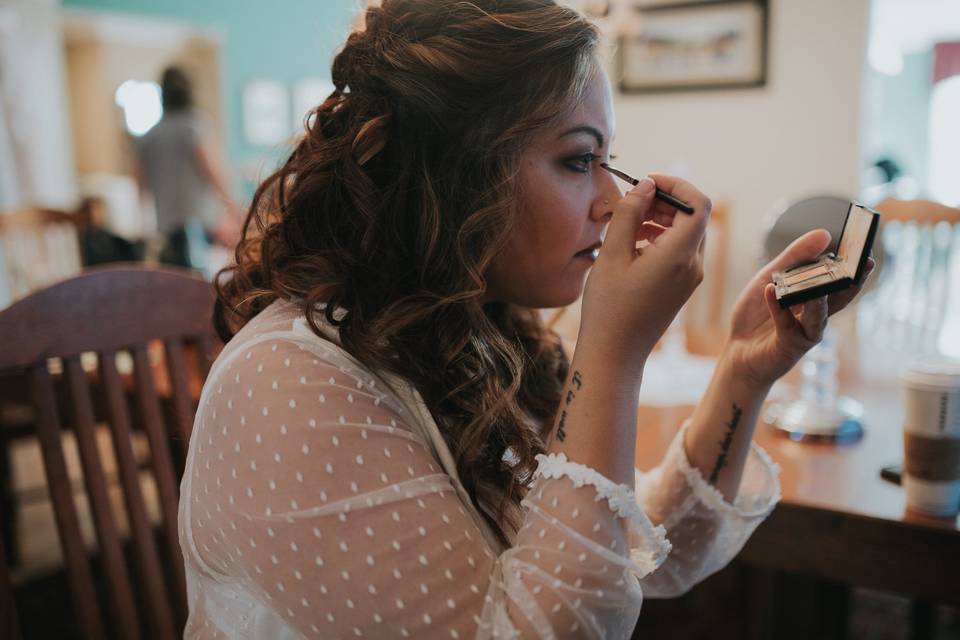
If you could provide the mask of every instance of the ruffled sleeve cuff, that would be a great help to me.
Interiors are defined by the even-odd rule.
[[[653,524],[638,502],[634,489],[626,485],[616,483],[597,471],[585,465],[568,460],[563,452],[558,454],[538,454],[536,458],[538,465],[533,478],[556,479],[567,478],[578,488],[588,485],[596,490],[595,502],[606,501],[609,508],[627,523],[627,540],[631,560],[636,566],[637,577],[642,578],[657,569],[664,561],[672,549],[663,526]]]
[[[682,425],[672,442],[665,459],[665,467],[672,463],[685,479],[692,492],[702,504],[724,516],[746,519],[763,519],[769,515],[781,497],[781,487],[779,478],[780,468],[760,446],[752,442],[738,493],[733,503],[728,502],[717,489],[704,478],[699,470],[691,464],[683,445],[685,434],[690,423],[689,418]]]

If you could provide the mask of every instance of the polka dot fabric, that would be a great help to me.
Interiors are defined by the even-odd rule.
[[[735,504],[726,503],[690,466],[677,439],[660,467],[637,477],[637,487],[617,485],[591,469],[557,456],[541,456],[530,493],[523,503],[523,525],[509,549],[503,549],[489,536],[438,447],[435,424],[397,391],[397,385],[366,370],[336,344],[307,331],[293,304],[278,301],[251,321],[224,349],[205,384],[192,434],[186,470],[181,484],[180,539],[186,566],[190,612],[185,638],[485,638],[498,637],[629,638],[644,596],[676,596],[728,563],[780,496],[776,468],[758,448],[750,455],[742,491]]]

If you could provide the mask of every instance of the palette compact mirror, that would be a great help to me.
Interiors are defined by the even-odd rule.
[[[879,213],[857,202],[851,202],[848,206],[844,223],[837,246],[836,252],[825,253],[812,262],[804,263],[773,274],[776,296],[781,307],[785,308],[827,295],[847,288],[861,280],[879,224]]]

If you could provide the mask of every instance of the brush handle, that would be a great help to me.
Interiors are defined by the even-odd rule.
[[[693,214],[694,210],[692,207],[680,200],[658,188],[656,190],[655,196],[662,201],[667,203],[681,211],[687,214]]]
[[[691,206],[658,188],[657,188],[654,196],[683,212],[691,215],[695,212]],[[641,181],[633,177],[628,174],[605,163],[601,163],[600,166],[614,175],[634,186],[635,186]]]

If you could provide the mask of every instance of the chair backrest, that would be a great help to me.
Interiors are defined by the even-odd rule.
[[[942,222],[950,224],[960,224],[960,208],[948,206],[937,202],[926,200],[907,200],[887,199],[877,204],[875,208],[883,215],[882,221],[887,222],[895,221],[906,222],[911,222],[919,224],[936,224]]]
[[[882,245],[887,264],[880,264],[882,276],[875,296],[862,314],[860,326],[864,336],[894,353],[908,353],[919,356],[944,352],[944,331],[953,331],[952,336],[945,336],[953,343],[952,354],[960,353],[960,337],[955,328],[960,325],[960,300],[957,284],[960,280],[960,209],[927,200],[905,200],[887,199],[874,206],[881,214],[881,231],[877,242]]]
[[[31,208],[7,213],[0,212],[0,281],[0,285],[5,285],[6,293],[0,291],[0,307],[7,304],[45,286],[74,275],[81,271],[82,265],[76,214],[70,212],[43,208]]]
[[[685,347],[687,351],[696,355],[717,356],[721,352],[726,332],[724,316],[727,291],[730,238],[729,208],[725,202],[714,203],[708,224],[704,261],[704,279],[683,309],[683,326]]]
[[[123,638],[139,638],[143,629],[162,639],[180,636],[186,619],[186,595],[183,565],[177,538],[178,490],[198,392],[217,348],[210,319],[215,297],[212,285],[178,269],[153,269],[124,265],[94,269],[33,294],[0,313],[0,335],[5,343],[0,353],[0,373],[16,372],[28,378],[45,472],[79,627],[86,638],[104,637],[106,628]],[[84,544],[61,443],[62,428],[75,431],[87,497],[95,529],[107,597],[99,600]],[[136,594],[125,561],[95,438],[96,423],[109,423],[137,571]],[[131,445],[131,431],[136,427],[146,433],[162,523],[159,550],[147,513],[138,466]],[[153,362],[150,344],[162,343],[164,365]],[[111,603],[109,627],[101,614],[99,601]],[[105,407],[103,419],[94,413],[97,406]],[[57,390],[62,387],[67,400],[60,402]],[[158,386],[158,373],[169,381]],[[145,610],[145,620],[138,619],[138,609]],[[168,393],[158,393],[158,387],[168,387]],[[189,362],[196,362],[192,377]]]

